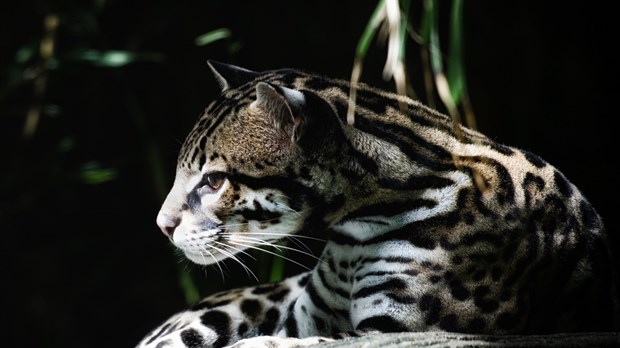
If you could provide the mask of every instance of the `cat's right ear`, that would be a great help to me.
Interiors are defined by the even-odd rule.
[[[254,79],[260,75],[258,72],[253,71],[233,65],[222,63],[212,60],[208,60],[207,63],[211,69],[220,87],[222,92],[239,86]]]
[[[252,103],[253,107],[261,109],[268,114],[276,128],[286,133],[291,140],[291,144],[295,144],[308,153],[316,151],[316,147],[324,145],[328,138],[338,142],[344,138],[339,118],[328,102],[319,96],[307,90],[300,91],[281,86],[273,86],[265,82],[257,82],[256,87],[256,100]],[[318,142],[317,139],[324,139]]]

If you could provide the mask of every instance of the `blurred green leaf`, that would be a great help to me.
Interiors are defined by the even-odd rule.
[[[280,257],[273,257],[272,260],[272,264],[270,276],[269,282],[274,282],[282,280],[284,277],[284,259]],[[281,253],[280,251],[276,250],[277,253]]]
[[[99,163],[95,162],[88,162],[84,164],[80,170],[80,178],[83,183],[92,185],[99,184],[113,180],[117,178],[118,174],[117,170],[113,168],[103,168]]]
[[[359,57],[364,57],[366,54],[371,43],[378,28],[377,21],[383,10],[385,1],[384,0],[380,0],[365,28],[365,29],[358,43],[356,51],[356,55]]]
[[[63,137],[59,142],[57,146],[59,151],[63,153],[65,153],[69,151],[74,148],[75,144],[75,140],[73,138],[67,137]]]
[[[435,0],[425,0],[424,5],[424,14],[422,35],[429,48],[432,69],[437,73],[443,71],[443,65],[439,39],[439,35],[437,26],[438,16],[438,7]]]
[[[38,43],[32,43],[30,44],[22,46],[20,49],[19,48],[15,55],[15,59],[17,63],[22,64],[26,63],[32,59],[36,53],[37,47],[38,47]]]
[[[220,28],[204,34],[199,36],[195,40],[195,44],[198,46],[203,46],[211,43],[215,41],[227,38],[231,36],[231,31],[225,28]]]
[[[47,104],[43,106],[43,111],[45,115],[55,117],[60,115],[61,114],[61,110],[59,106],[55,104]]]
[[[240,41],[234,41],[236,42],[232,42],[228,47],[228,54],[232,56],[233,55],[240,51],[243,45]]]
[[[428,45],[430,38],[430,32],[433,25],[434,19],[434,7],[432,3],[433,0],[425,0],[424,3],[422,16],[421,20],[420,31],[420,36],[423,40],[424,44]]]
[[[93,5],[94,5],[94,9],[98,11],[102,10],[105,5],[106,0],[94,0]]]
[[[64,55],[61,60],[76,61],[91,64],[95,66],[113,68],[121,67],[134,62],[159,62],[163,60],[163,56],[161,54],[153,52],[135,52],[111,50],[107,51],[101,51],[89,49],[84,50],[74,50]]]
[[[454,0],[451,11],[450,28],[450,44],[449,59],[447,63],[447,76],[450,92],[455,103],[455,104],[459,104],[464,91],[466,87],[466,82],[463,58],[463,33],[462,16],[463,0]]]
[[[179,283],[182,290],[184,294],[186,303],[191,304],[196,302],[200,299],[200,295],[197,287],[196,286],[194,281],[191,276],[188,272],[179,272]]]

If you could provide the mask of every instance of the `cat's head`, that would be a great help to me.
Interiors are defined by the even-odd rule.
[[[247,249],[259,249],[301,231],[315,207],[326,204],[326,197],[336,197],[337,184],[329,182],[324,173],[330,170],[330,159],[322,158],[338,152],[343,135],[340,122],[331,105],[314,93],[285,86],[274,72],[260,73],[229,65],[210,61],[209,64],[222,90],[220,97],[210,104],[185,140],[179,155],[175,181],[157,217],[157,225],[191,261],[201,264],[210,264],[234,255]]]

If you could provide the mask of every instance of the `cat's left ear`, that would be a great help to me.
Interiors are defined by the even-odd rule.
[[[222,92],[242,85],[254,79],[260,75],[260,73],[243,68],[233,65],[218,62],[209,59],[207,62],[220,86]]]
[[[334,136],[338,137],[342,135],[341,125],[337,115],[329,103],[319,96],[309,91],[301,91],[280,86],[273,86],[263,81],[256,84],[256,99],[253,103],[253,107],[260,108],[268,114],[276,128],[287,133],[290,137],[291,141],[307,151],[312,151],[315,146],[322,144],[329,138]]]

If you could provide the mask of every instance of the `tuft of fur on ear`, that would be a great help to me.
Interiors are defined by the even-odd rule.
[[[260,73],[236,66],[219,62],[212,60],[208,60],[207,63],[211,69],[220,87],[222,92],[232,88],[234,88],[246,83],[254,79],[260,75]]]

